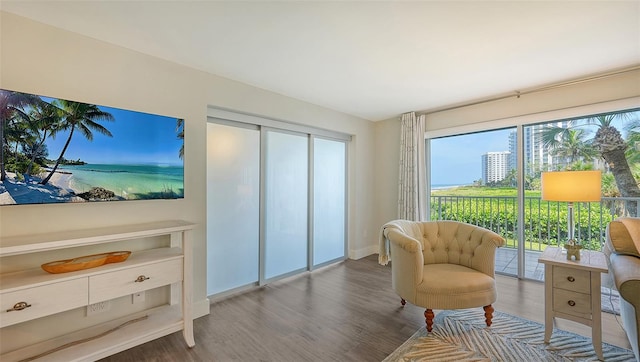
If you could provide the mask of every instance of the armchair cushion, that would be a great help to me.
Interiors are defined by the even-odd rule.
[[[464,266],[453,264],[431,264],[424,266],[423,277],[423,281],[417,287],[416,305],[427,306],[433,309],[462,309],[488,305],[494,302],[497,297],[493,278],[483,273],[479,273],[475,270]]]

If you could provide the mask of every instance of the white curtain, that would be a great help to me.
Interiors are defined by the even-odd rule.
[[[426,204],[427,200],[425,152],[425,115],[416,116],[414,111],[401,115],[401,138],[400,151],[399,174],[398,218],[416,221],[422,221],[426,220]]]

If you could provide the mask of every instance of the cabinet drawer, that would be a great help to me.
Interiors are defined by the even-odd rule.
[[[591,318],[591,295],[559,289],[554,289],[553,294],[553,307],[554,311],[569,314],[578,317],[587,318]]]
[[[553,287],[589,294],[590,292],[590,278],[591,274],[589,271],[577,269],[554,266],[553,269]]]
[[[81,278],[72,280],[45,285],[2,294],[0,296],[0,327],[5,327],[11,325],[57,313],[87,305],[88,297],[87,282],[87,278]],[[7,310],[12,309],[16,303],[24,302],[31,306],[20,310],[7,312]]]
[[[178,258],[152,264],[110,272],[89,277],[89,304],[111,299],[134,293],[141,291],[155,288],[181,281],[183,279],[182,264],[182,258]],[[137,281],[140,277],[141,281]]]

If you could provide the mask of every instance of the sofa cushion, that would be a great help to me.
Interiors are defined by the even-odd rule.
[[[640,218],[619,218],[613,221],[609,225],[609,232],[608,236],[614,249],[613,251],[618,254],[629,255],[640,257]]]

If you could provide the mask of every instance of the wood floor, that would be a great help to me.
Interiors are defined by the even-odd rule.
[[[357,260],[350,260],[290,279],[282,281],[212,304],[210,315],[194,320],[196,346],[189,350],[179,332],[106,358],[104,361],[355,361],[381,361],[399,346],[424,324],[423,309],[409,304],[401,309],[399,299],[391,289],[390,268],[378,265],[376,255]],[[544,290],[542,282],[522,281],[507,276],[497,276],[499,296],[494,306],[496,310],[544,323]],[[629,342],[613,314],[603,313],[603,341],[629,349]],[[558,327],[590,337],[590,328],[570,321],[558,320]]]

